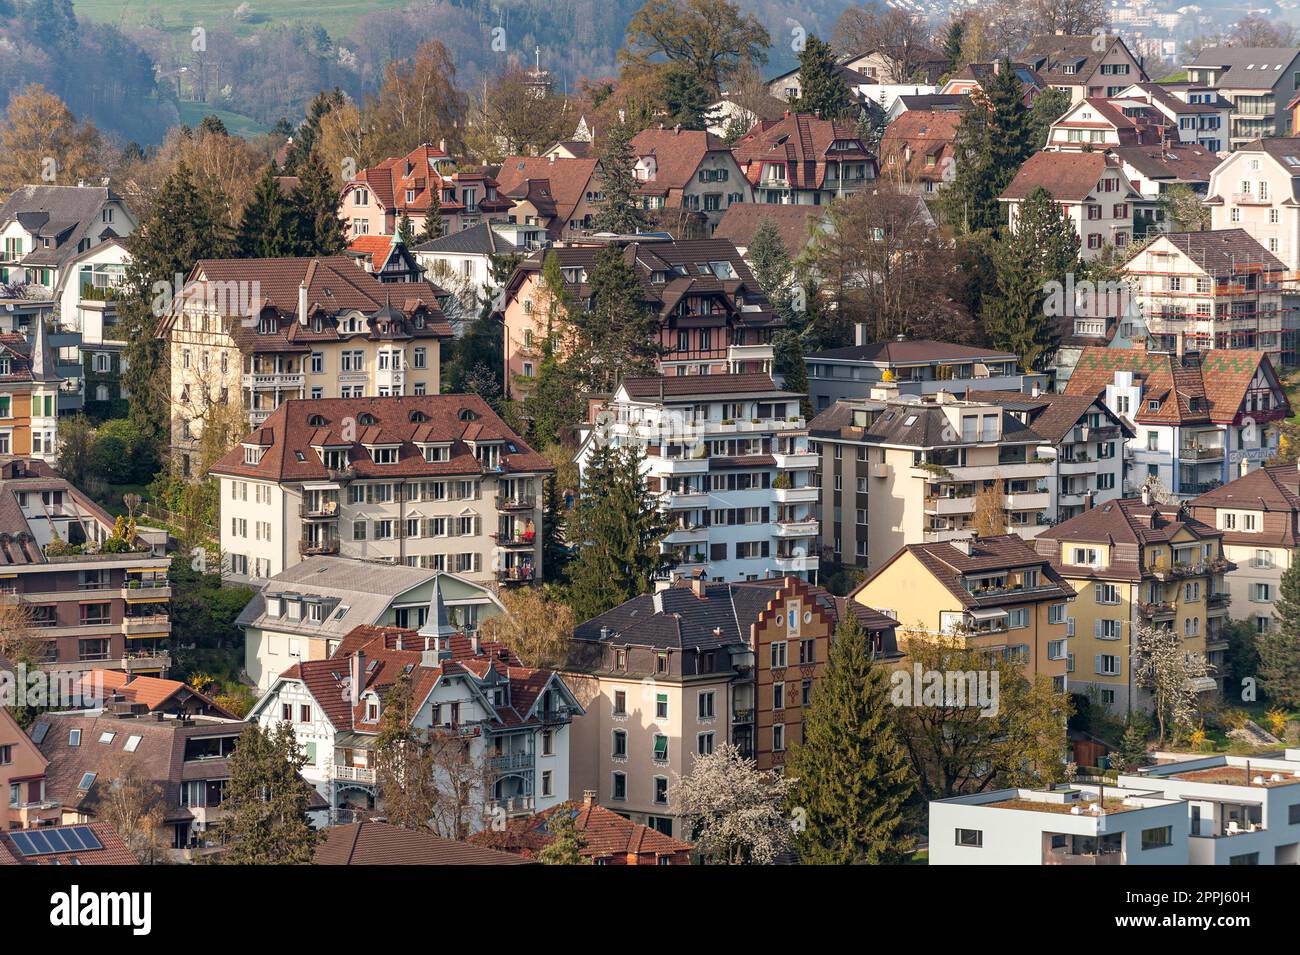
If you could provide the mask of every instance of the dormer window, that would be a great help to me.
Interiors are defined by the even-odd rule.
[[[341,449],[321,449],[319,452],[324,466],[329,469],[336,470],[341,470],[347,468],[348,464],[348,454],[347,450]]]
[[[478,416],[472,409],[466,408],[462,408],[458,414],[458,419],[463,422],[468,422],[477,420]]]
[[[270,316],[264,316],[258,320],[258,335],[267,335],[274,334],[276,330],[276,322],[274,318]]]
[[[245,446],[244,451],[244,463],[250,465],[259,465],[264,449],[260,447],[249,446]]]
[[[389,465],[398,463],[399,453],[399,448],[396,446],[387,446],[385,447],[377,447],[367,448],[370,452],[373,462],[378,465]]]
[[[266,612],[268,616],[279,617],[283,614],[283,603],[279,595],[266,597]]]
[[[475,446],[475,456],[484,468],[493,469],[499,466],[501,448],[499,444],[488,444]]]
[[[308,418],[308,424],[313,427],[324,427],[328,424],[328,420],[321,414],[311,414]]]
[[[359,424],[364,425],[377,425],[377,420],[374,415],[368,412],[362,412],[357,419]]]
[[[428,463],[440,463],[450,461],[450,445],[440,445],[438,446],[425,446],[421,449],[424,460]]]

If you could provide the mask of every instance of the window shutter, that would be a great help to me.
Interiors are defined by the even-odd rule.
[[[1095,620],[1094,622],[1095,634],[1094,632],[1095,637],[1100,638],[1102,635],[1102,620]]]
[[[1103,674],[1104,672],[1102,664],[1103,655],[1099,654],[1095,658],[1095,672],[1098,674]]]

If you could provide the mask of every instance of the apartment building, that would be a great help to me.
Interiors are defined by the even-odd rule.
[[[562,158],[553,153],[542,157],[507,156],[497,172],[500,194],[513,203],[505,220],[517,224],[543,227],[549,239],[556,240],[579,235],[588,230],[603,199],[601,180],[596,157]]]
[[[961,114],[952,110],[936,111],[914,109],[906,111],[889,123],[881,137],[880,148],[880,176],[896,184],[905,193],[921,196],[935,193],[955,176],[957,163],[955,141]]]
[[[200,260],[168,314],[159,322],[157,336],[166,342],[170,358],[171,447],[185,468],[196,454],[204,423],[216,405],[241,404],[251,428],[259,428],[283,401],[296,398],[330,399],[439,393],[440,342],[452,335],[439,306],[440,290],[427,283],[384,284],[348,256],[309,258]]]
[[[651,211],[674,210],[702,218],[703,235],[711,235],[725,212],[731,205],[753,201],[753,189],[727,145],[718,137],[706,131],[683,130],[680,126],[665,129],[661,126],[638,132],[631,140],[631,148],[636,159],[633,171],[637,184],[635,193],[644,208]]]
[[[796,576],[815,582],[819,565],[816,474],[818,457],[809,447],[807,422],[798,414],[801,395],[778,388],[766,374],[703,374],[669,378],[625,378],[592,426],[584,432],[575,460],[584,476],[592,453],[599,445],[638,446],[645,452],[642,470],[674,528],[660,546],[675,559],[672,576],[700,576],[717,581]]]
[[[802,742],[804,713],[818,680],[823,676],[832,633],[842,613],[856,614],[873,648],[883,659],[898,659],[892,618],[791,577],[770,581],[709,583],[699,578],[637,597],[577,626],[565,676],[583,701],[586,713],[573,723],[573,785],[593,790],[599,804],[670,836],[687,837],[672,794],[675,778],[689,774],[696,754],[710,754],[720,743],[731,742],[764,769],[782,768],[790,749]]]
[[[445,811],[470,832],[486,828],[498,812],[504,819],[545,810],[569,799],[570,722],[584,711],[557,672],[524,667],[512,650],[463,635],[451,624],[436,584],[426,625],[418,630],[361,626],[350,631],[329,659],[296,663],[278,676],[249,712],[248,720],[269,729],[288,723],[307,756],[302,776],[328,803],[333,819],[341,812],[383,809],[382,794],[376,788],[376,747],[389,691],[403,674],[410,676],[410,729],[423,738],[460,743],[475,776],[463,805]],[[435,779],[450,771],[445,763],[434,766]]]
[[[1086,98],[1115,96],[1133,83],[1145,81],[1147,77],[1141,65],[1118,34],[1065,35],[1058,33],[1035,36],[1028,41],[1018,58],[1032,69],[1052,88],[1068,90],[1073,105]]]
[[[1023,164],[1013,180],[999,198],[1007,207],[1011,229],[1017,228],[1021,203],[1039,187],[1048,192],[1080,237],[1080,258],[1089,262],[1109,246],[1124,250],[1132,241],[1135,219],[1150,204],[1127,178],[1118,160],[1099,150],[1043,151],[1034,154]]]
[[[1296,188],[1300,187],[1300,138],[1276,137],[1241,143],[1211,174],[1206,202],[1210,210],[1211,225],[1214,230],[1241,228],[1283,262],[1289,271],[1288,280],[1300,269],[1300,208],[1293,203]]]
[[[1189,83],[1173,84],[1142,82],[1126,87],[1113,99],[1125,103],[1146,103],[1163,115],[1176,134],[1170,141],[1185,145],[1194,144],[1211,153],[1223,152],[1227,146],[1231,117],[1232,105],[1213,88]]]
[[[661,236],[643,236],[608,239],[620,246],[641,287],[640,306],[660,318],[658,371],[666,376],[746,372],[773,373],[772,334],[784,324],[774,313],[742,256],[731,242],[715,239],[677,241]],[[565,288],[574,309],[589,308],[593,293],[589,278],[605,239],[534,252],[517,267],[504,288],[501,311],[505,328],[505,377],[507,393],[516,394],[537,371],[541,342],[555,330],[544,327],[542,272],[546,256],[554,254],[560,263]]]
[[[450,621],[458,630],[472,635],[482,621],[503,611],[499,600],[489,588],[459,575],[389,563],[328,556],[310,556],[268,579],[241,612],[235,624],[245,632],[245,672],[258,690],[266,690],[278,675],[295,663],[329,659],[347,634],[358,626],[395,627],[401,629],[418,629],[426,625],[435,583],[440,588]]]
[[[1128,490],[1135,491],[1149,479],[1155,479],[1166,489],[1180,496],[1194,496],[1255,468],[1274,453],[1279,441],[1276,423],[1290,416],[1290,404],[1267,355],[1259,351],[1212,350],[1181,355],[1138,348],[1128,349],[1089,347],[1083,351],[1066,387],[1066,394],[1099,397],[1113,413],[1132,423],[1136,433],[1126,448]]]
[[[896,622],[905,635],[923,638],[932,635],[961,636],[965,646],[1018,665],[1027,678],[1050,677],[1058,691],[1066,691],[1067,653],[1067,610],[1076,593],[1029,542],[1012,534],[989,537],[974,536],[945,542],[907,545],[888,558],[850,595],[851,600],[875,608]]]
[[[30,340],[15,332],[0,332],[0,455],[19,455],[54,464],[57,458],[59,405],[63,379],[56,365],[56,356],[43,321],[36,318]]]
[[[189,862],[221,846],[215,830],[226,812],[222,806],[229,777],[228,759],[248,724],[242,721],[199,716],[179,718],[163,714],[145,714],[141,705],[122,701],[98,710],[40,714],[30,733],[47,761],[46,797],[60,805],[63,824],[95,823],[102,813],[104,791],[124,771],[161,790],[163,811],[156,836],[172,862]]]
[[[141,528],[133,541],[116,534],[114,519],[40,460],[17,458],[0,462],[0,513],[6,515],[0,527],[0,592],[23,605],[29,617],[27,638],[40,664],[54,670],[112,669],[162,677],[170,665],[169,562],[164,549],[166,534]]]
[[[66,283],[72,258],[105,241],[128,236],[137,226],[137,220],[122,198],[107,185],[72,185],[23,185],[16,189],[0,207],[0,237],[3,241],[3,256],[0,260],[0,283],[40,286],[52,294]]]
[[[1020,373],[1018,356],[1012,352],[924,339],[909,339],[901,335],[891,340],[869,343],[865,325],[856,326],[856,345],[808,353],[805,357],[810,399],[818,413],[836,401],[866,398],[883,385],[890,385],[900,396],[934,394],[942,390],[960,394],[967,389],[1027,391],[1036,383],[1046,386],[1046,376]]]
[[[1000,405],[1043,438],[1043,444],[1035,449],[1035,457],[1049,461],[1048,487],[1050,496],[1047,511],[1049,521],[1065,520],[1090,507],[1121,496],[1123,492],[1124,451],[1127,441],[1135,435],[1133,427],[1113,412],[1099,399],[1084,395],[1064,395],[1035,389],[1030,392],[971,391],[967,397]]]
[[[1043,532],[1034,542],[1038,551],[1078,594],[1066,623],[1070,637],[1069,685],[1077,692],[1095,694],[1101,704],[1124,714],[1147,698],[1134,682],[1131,665],[1135,629],[1141,626],[1171,629],[1182,636],[1187,653],[1197,653],[1215,665],[1221,663],[1226,644],[1221,629],[1227,614],[1227,586],[1225,576],[1236,566],[1223,555],[1222,532],[1195,519],[1181,504],[1157,504],[1148,493],[1141,498],[1127,498],[1103,504]],[[1214,677],[1208,677],[1196,688],[1205,693],[1219,686]]]
[[[1188,501],[1189,512],[1198,520],[1223,532],[1223,553],[1237,568],[1226,578],[1231,618],[1249,623],[1256,632],[1265,632],[1275,626],[1274,603],[1279,594],[1282,574],[1289,568],[1300,542],[1300,474],[1294,465],[1259,468]]]
[[[1231,755],[1192,756],[1119,776],[1120,786],[1156,788],[1165,798],[1181,800],[1189,817],[1189,865],[1296,865],[1300,860],[1300,750],[1287,748],[1281,758]]]
[[[1164,796],[1155,780],[1141,779],[1138,784],[1103,786],[1073,784],[1049,789],[1005,789],[935,800],[929,803],[929,861],[931,865],[1061,865],[1084,866],[1141,865],[1187,865],[1190,859],[1188,806],[1176,796]]]
[[[0,792],[8,796],[0,804],[0,831],[57,825],[61,819],[61,806],[46,796],[46,773],[48,761],[36,744],[30,739],[11,714],[8,707],[0,707]]]
[[[808,113],[788,113],[779,120],[762,120],[732,147],[732,152],[754,190],[754,202],[827,205],[833,200],[854,194],[879,174],[876,158],[863,142],[852,124],[820,118]]]
[[[81,396],[87,411],[107,418],[125,416],[127,394],[121,381],[125,360],[122,353],[126,343],[120,327],[116,299],[131,259],[124,241],[115,238],[104,240],[69,260],[65,276],[57,295],[58,326],[62,335],[75,334],[80,336]]]
[[[463,334],[466,326],[478,317],[481,296],[498,293],[502,281],[495,273],[498,263],[509,256],[527,255],[543,247],[546,242],[545,230],[540,226],[528,226],[511,223],[485,223],[417,245],[412,251],[429,280],[443,287],[455,288],[460,309],[453,309],[450,302],[443,302],[448,320],[458,337]]]
[[[1188,80],[1192,83],[1210,87],[1231,104],[1230,148],[1235,149],[1255,140],[1284,134],[1290,131],[1286,106],[1300,86],[1300,48],[1268,48],[1225,46],[1203,48],[1186,68]]]
[[[1293,364],[1296,353],[1296,331],[1300,318],[1294,311],[1283,309],[1283,282],[1287,275],[1285,264],[1243,228],[1164,234],[1128,258],[1120,272],[1129,281],[1146,327],[1149,349],[1180,353],[1232,348],[1266,352],[1274,365]],[[1276,248],[1277,238],[1267,239]]]
[[[374,166],[362,170],[344,185],[340,198],[339,216],[348,226],[352,236],[372,235],[395,236],[403,216],[409,217],[415,234],[423,232],[434,198],[438,198],[442,234],[460,231],[486,221],[502,221],[513,204],[501,193],[496,178],[479,169],[459,170],[455,159],[448,154],[441,143],[438,147],[425,143],[403,156],[387,158]]]
[[[542,478],[552,470],[545,458],[530,448],[477,395],[431,395],[285,402],[263,424],[210,470],[220,483],[221,549],[227,563],[224,572],[240,582],[272,577],[309,556],[330,555],[370,559],[459,574],[478,584],[509,585],[531,582],[542,577],[541,522]]]
[[[968,538],[974,526],[978,494],[1000,495],[1001,515],[1007,529],[1028,539],[1047,527],[1052,461],[1038,458],[1036,449],[1045,443],[1044,438],[1000,405],[986,401],[958,399],[946,392],[926,396],[837,402],[810,422],[810,435],[820,453],[821,544],[845,565],[874,569],[906,545]]]

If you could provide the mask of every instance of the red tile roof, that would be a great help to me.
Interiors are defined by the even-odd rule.
[[[762,120],[733,147],[733,153],[752,184],[757,185],[760,181],[763,165],[769,163],[786,163],[789,184],[792,189],[820,189],[824,187],[828,161],[865,161],[874,164],[875,160],[862,142],[852,124],[818,118],[810,113],[790,113],[778,120]],[[851,149],[831,151],[832,143],[844,141],[853,144]]]
[[[537,206],[539,212],[554,217],[547,225],[549,234],[556,236],[561,232],[587,191],[597,190],[592,177],[598,178],[597,160],[593,158],[585,159],[509,156],[503,161],[497,174],[501,194],[516,200],[527,199]]]
[[[953,158],[955,137],[962,113],[952,111],[907,110],[889,124],[881,138],[880,149],[881,175],[888,177],[896,177],[905,182],[943,181],[948,159]]]
[[[673,190],[681,190],[695,180],[697,171],[710,153],[731,158],[730,150],[721,139],[709,132],[660,127],[641,131],[631,141],[632,150],[637,157],[652,157],[655,161],[655,177],[639,185],[637,192],[642,195],[666,196]]]
[[[573,813],[575,826],[587,844],[580,855],[594,859],[623,859],[629,864],[657,864],[660,856],[674,857],[680,864],[688,864],[692,844],[675,839],[647,826],[639,824],[597,804],[569,801],[535,815],[511,820],[502,831],[485,830],[470,837],[470,841],[476,845],[493,847],[535,859],[542,849],[554,839],[546,824],[557,812]]]
[[[325,838],[315,851],[315,864],[320,865],[506,865],[529,864],[529,860],[513,854],[440,837],[427,832],[403,828],[382,822],[366,820],[349,825],[336,826],[327,830]]]
[[[1116,172],[1121,180],[1122,190],[1113,194],[1116,199],[1136,199],[1140,197],[1128,187],[1122,173],[1103,151],[1041,151],[1030,157],[1021,167],[1016,176],[1000,196],[1004,200],[1023,200],[1038,187],[1044,188],[1057,202],[1081,202],[1095,189],[1108,167]]]

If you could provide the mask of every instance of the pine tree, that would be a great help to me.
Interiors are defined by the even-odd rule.
[[[852,106],[850,91],[841,77],[833,50],[828,43],[810,34],[798,56],[800,94],[793,104],[798,112],[815,113],[824,119],[841,119],[850,113]]]
[[[591,864],[591,860],[581,854],[588,844],[576,825],[575,816],[577,811],[566,804],[558,807],[546,817],[545,827],[552,837],[551,841],[542,848],[537,859],[544,865],[576,865]]]
[[[598,162],[603,198],[593,218],[594,231],[621,234],[633,234],[648,225],[649,221],[636,194],[637,184],[634,173],[635,159],[631,145],[632,131],[626,123],[615,123],[608,131],[605,143]]]
[[[347,246],[345,226],[338,212],[338,187],[335,179],[317,152],[311,152],[298,167],[299,183],[293,195],[293,200],[296,207],[300,232],[299,252],[304,256],[324,256],[341,254]]]
[[[668,70],[664,78],[663,100],[666,113],[665,125],[678,126],[686,130],[706,130],[710,117],[711,99],[706,88],[702,85],[694,72],[688,69],[678,67]]]
[[[567,576],[566,568],[571,556],[565,541],[565,519],[562,494],[556,473],[543,477],[542,560],[545,579],[552,582],[562,580]]]
[[[236,241],[241,258],[277,258],[297,255],[301,245],[300,230],[297,219],[297,210],[294,204],[282,191],[272,166],[268,165],[259,181],[252,199],[245,207],[237,232]]]
[[[806,826],[796,839],[801,861],[814,864],[898,864],[910,855],[911,842],[905,831],[905,807],[916,791],[911,768],[894,728],[887,667],[873,661],[864,629],[850,610],[836,628],[824,676],[815,687],[805,722],[804,741],[794,752],[788,773],[795,782],[789,805],[803,809]]]
[[[770,217],[764,217],[755,232],[747,250],[746,259],[750,263],[755,280],[771,305],[773,313],[789,324],[796,322],[794,294],[796,277],[794,265],[776,224]]]
[[[1116,759],[1120,769],[1131,772],[1144,764],[1147,758],[1146,735],[1135,721],[1130,720],[1127,724],[1121,740],[1120,746],[1116,752]]]
[[[414,245],[416,238],[411,220],[409,214],[403,210],[398,222],[397,233],[398,240],[409,249]]]
[[[960,61],[965,28],[963,20],[955,19],[949,23],[945,35],[943,52],[948,61],[949,72],[957,69]]]
[[[655,361],[662,353],[659,341],[659,322],[657,314],[643,304],[643,289],[632,266],[625,260],[623,247],[611,243],[598,251],[588,279],[591,290],[591,306],[588,310],[566,309],[566,318],[578,346],[570,352],[574,357],[571,361],[588,391],[611,393],[624,376],[655,374]]]
[[[660,552],[660,543],[671,529],[641,471],[644,454],[639,447],[616,448],[607,444],[598,444],[591,454],[583,478],[579,498],[571,517],[572,541],[578,545],[578,557],[570,564],[567,600],[579,620],[587,620],[642,593],[651,592],[655,580],[673,564],[670,556]]]
[[[336,87],[332,90],[320,92],[313,98],[308,107],[305,119],[296,132],[293,143],[286,158],[285,167],[286,174],[295,174],[312,154],[319,134],[320,123],[326,114],[345,103],[346,99],[340,88]]]
[[[1292,561],[1291,565],[1282,575],[1277,599],[1274,606],[1276,625],[1256,635],[1256,646],[1260,661],[1260,687],[1271,703],[1291,708],[1300,707],[1300,562]]]
[[[581,385],[572,367],[557,354],[553,336],[541,338],[540,356],[535,375],[526,380],[522,400],[522,412],[528,424],[528,438],[533,447],[545,447],[562,442],[565,431],[582,418],[585,408]]]
[[[306,864],[311,862],[317,835],[307,820],[311,794],[308,785],[300,775],[305,759],[290,724],[282,722],[271,732],[252,724],[240,736],[228,761],[229,779],[222,807],[226,812],[219,829],[228,847],[219,859],[223,864],[246,865],[273,864]]]
[[[800,405],[801,413],[810,420],[813,416],[813,409],[808,393],[808,378],[801,336],[797,330],[787,327],[776,332],[772,338],[775,372],[780,377],[783,389],[801,394]]]
[[[436,183],[430,191],[429,207],[426,213],[421,230],[415,238],[415,244],[417,245],[432,241],[443,236],[443,227],[441,209],[441,187]]]

